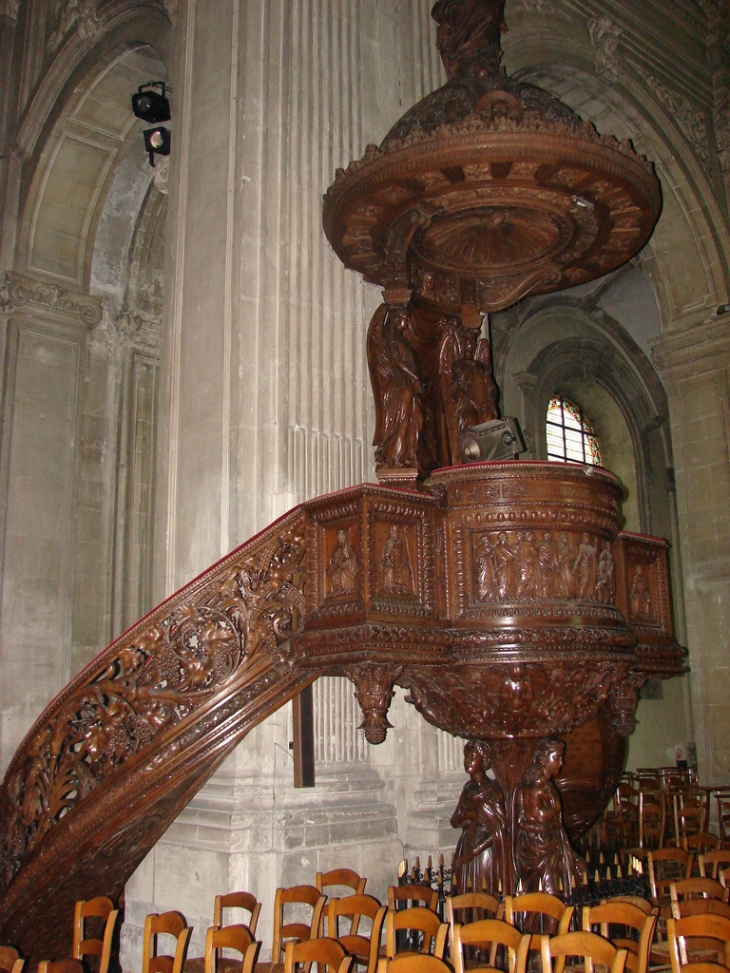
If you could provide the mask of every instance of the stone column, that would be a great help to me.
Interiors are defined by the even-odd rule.
[[[372,477],[372,410],[365,341],[367,325],[381,295],[340,266],[321,229],[321,200],[337,168],[362,155],[367,142],[379,141],[402,112],[401,98],[412,100],[430,83],[434,56],[421,60],[413,51],[433,46],[429,11],[414,0],[398,8],[382,0],[314,0],[306,5],[282,0],[180,0],[177,16],[177,59],[172,78],[174,139],[171,166],[166,320],[163,329],[156,525],[156,602],[300,501]],[[139,966],[139,936],[145,912],[179,907],[197,927],[190,955],[199,955],[216,892],[247,886],[264,901],[261,932],[267,942],[275,886],[314,880],[315,870],[344,864],[363,868],[376,895],[394,878],[401,852],[394,813],[352,727],[337,722],[354,720],[350,684],[318,690],[318,784],[312,792],[293,790],[288,707],[256,729],[180,817],[128,884],[123,956],[125,970]]]
[[[730,315],[714,316],[702,321],[667,333],[654,347],[656,365],[663,370],[669,397],[672,439],[674,449],[678,515],[686,615],[687,644],[690,652],[692,703],[701,781],[708,783],[726,783],[730,777],[730,670],[728,638],[730,627],[730,395],[729,377]]]

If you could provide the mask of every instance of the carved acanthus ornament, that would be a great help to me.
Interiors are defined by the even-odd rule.
[[[688,99],[671,89],[651,73],[637,66],[636,70],[676,123],[695,151],[706,173],[711,174],[712,168],[707,127],[704,111]]]
[[[0,309],[6,313],[10,313],[20,308],[24,308],[49,314],[57,319],[81,323],[86,329],[93,329],[102,319],[102,302],[100,298],[87,294],[72,291],[58,285],[38,280],[13,272],[6,272],[4,284],[0,290]]]
[[[0,887],[7,887],[16,872],[32,854],[41,838],[122,766],[155,746],[155,740],[192,717],[228,687],[258,675],[267,667],[292,664],[288,643],[304,624],[303,570],[304,540],[302,527],[296,522],[239,559],[231,557],[215,578],[165,613],[157,612],[154,619],[101,655],[91,671],[85,670],[35,729],[31,745],[17,754],[5,780],[0,807],[4,828],[0,845]]]
[[[17,21],[20,3],[20,0],[0,0],[0,16],[5,16],[15,21]]]
[[[610,705],[613,715],[612,721],[615,728],[622,737],[627,738],[633,733],[636,725],[635,713],[639,700],[639,691],[648,678],[644,673],[632,673],[627,675],[625,679],[616,681],[612,686],[609,699]]]
[[[556,16],[568,17],[567,13],[558,6],[555,0],[508,0],[506,10],[508,15],[515,13],[538,13]]]
[[[588,19],[588,27],[592,45],[596,53],[596,74],[608,84],[614,84],[618,80],[619,72],[618,46],[622,31],[609,17],[602,15]]]
[[[727,177],[730,173],[730,105],[726,97],[721,108],[717,109],[714,114],[714,124],[715,138],[718,156],[722,173]]]
[[[101,28],[101,24],[97,16],[97,0],[56,0],[54,8],[54,19],[55,27],[47,42],[47,49],[49,54],[53,54],[75,27],[81,40],[92,39],[97,36]]]
[[[355,695],[362,710],[364,719],[360,726],[364,731],[368,743],[375,745],[383,743],[386,738],[387,730],[392,727],[387,718],[387,713],[394,694],[394,684],[402,670],[402,666],[394,666],[364,663],[360,665],[353,665],[346,668],[345,673],[356,685]]]

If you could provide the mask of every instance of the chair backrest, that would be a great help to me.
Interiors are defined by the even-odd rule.
[[[497,918],[502,919],[504,915],[504,905],[494,896],[486,892],[469,892],[458,895],[448,896],[445,903],[445,917],[449,927],[449,943],[451,956],[455,956],[454,927],[456,923],[466,924],[489,918]]]
[[[730,918],[730,903],[717,899],[695,898],[681,901],[675,901],[671,903],[671,909],[673,918],[678,919],[693,915],[706,914],[713,914],[720,915]]]
[[[721,841],[725,841],[730,840],[730,793],[726,790],[721,790],[715,794],[718,807],[718,823]]]
[[[563,973],[567,956],[582,957],[585,973],[593,973],[595,964],[600,964],[609,968],[612,973],[623,973],[627,958],[627,950],[617,949],[610,941],[599,935],[584,931],[565,933],[550,937],[545,935],[540,937],[540,944],[543,973]]]
[[[61,959],[53,961],[45,960],[39,961],[38,966],[38,973],[84,973],[84,967],[80,960],[73,958]]]
[[[415,883],[387,887],[387,902],[389,910],[395,910],[401,906],[405,908],[420,905],[435,911],[438,903],[438,892],[425,885]]]
[[[719,871],[730,866],[730,849],[724,849],[719,849],[706,851],[698,855],[698,860],[700,875],[713,878],[719,880]]]
[[[224,910],[231,909],[240,909],[249,913],[250,918],[245,923],[254,938],[261,909],[261,904],[253,894],[245,891],[235,891],[226,894],[216,895],[214,903],[214,918],[213,925],[218,926],[230,925],[239,923],[225,922]]]
[[[532,948],[537,948],[540,944],[534,937],[546,933],[550,935],[567,932],[570,926],[574,909],[566,904],[558,897],[546,892],[531,892],[518,895],[505,897],[505,919],[523,932],[533,934]]]
[[[338,868],[323,872],[316,872],[315,885],[322,894],[326,889],[341,887],[350,889],[356,894],[364,894],[367,878],[361,876],[353,870],[348,868]]]
[[[20,959],[20,955],[17,949],[11,946],[0,945],[0,970],[4,973],[11,973],[16,962]]]
[[[654,914],[659,910],[647,899],[638,895],[625,894],[627,895],[614,896],[609,900],[602,900],[601,905],[609,902],[620,903],[624,902],[635,906],[647,915]]]
[[[699,832],[694,834],[685,836],[682,840],[682,846],[697,858],[702,853],[714,851],[719,849],[721,845],[721,841],[717,835],[707,832]]]
[[[142,973],[181,973],[185,959],[192,928],[188,926],[185,917],[177,911],[169,911],[164,913],[147,915],[144,927]],[[175,939],[175,954],[163,954],[158,951],[159,946],[158,939],[161,934]]]
[[[583,908],[582,917],[582,929],[588,932],[597,932],[606,939],[610,940],[617,948],[626,949],[629,954],[627,958],[627,968],[638,973],[647,973],[650,949],[657,920],[656,914],[647,914],[639,907],[630,903],[609,900],[597,906]]]
[[[653,848],[658,849],[663,847],[666,827],[666,803],[664,793],[659,789],[641,789],[639,796],[639,847],[644,848]]]
[[[495,968],[497,950],[500,946],[507,950],[507,960],[506,965],[508,973],[513,973],[522,935],[515,926],[501,919],[484,919],[464,924],[456,923],[454,928],[453,946],[451,958],[456,973],[464,973],[467,968],[472,969],[475,965]],[[474,955],[475,948],[483,953],[478,960]],[[488,950],[486,961],[483,952]]]
[[[313,938],[302,942],[290,941],[286,944],[284,964],[284,973],[295,973],[300,963],[307,971],[313,962],[317,962],[319,973],[348,973],[353,960],[346,953],[343,947],[336,940],[328,938]]]
[[[103,896],[88,900],[78,900],[75,905],[72,951],[72,957],[81,960],[90,957],[98,957],[98,973],[107,973],[110,964],[115,928],[119,913],[110,898]],[[93,931],[102,935],[92,935]]]
[[[241,958],[241,973],[252,973],[259,949],[261,944],[254,940],[249,927],[243,924],[232,924],[224,927],[213,926],[208,928],[206,938],[204,965],[204,973],[217,973],[218,960],[223,949],[233,950],[239,953]]]
[[[401,954],[393,958],[384,960],[383,964],[385,973],[453,973],[451,966],[443,960],[431,955],[417,954]]]
[[[388,910],[386,917],[386,957],[394,957],[396,953],[405,951],[431,953],[441,958],[444,956],[449,925],[441,922],[437,914],[428,908],[417,906],[396,911]],[[397,933],[406,929],[418,937],[418,943],[412,941],[406,947],[399,947]]]
[[[326,897],[313,885],[300,885],[288,888],[278,888],[275,895],[273,940],[272,949],[272,963],[282,963],[286,941],[292,939],[303,941],[319,938]],[[301,916],[294,916],[291,922],[286,920],[285,911],[287,906],[300,909],[312,909],[310,922],[303,921]]]
[[[327,935],[340,943],[348,954],[354,957],[360,962],[367,963],[368,973],[376,971],[382,931],[387,910],[375,897],[364,894],[355,894],[341,899],[332,899],[327,906]],[[365,936],[359,922],[362,917],[370,920],[370,934]],[[345,932],[340,925],[340,918],[350,919],[349,929]]]
[[[659,902],[668,903],[670,898],[669,887],[672,881],[677,881],[691,876],[693,857],[685,849],[673,847],[648,852],[648,865],[651,896]]]
[[[715,899],[728,901],[728,890],[716,879],[701,876],[688,878],[670,883],[670,900],[674,902],[692,898]]]
[[[673,793],[673,801],[675,837],[678,844],[685,838],[690,835],[706,831],[707,817],[707,803],[708,797],[705,791],[694,789],[687,789]]]
[[[667,919],[667,936],[672,970],[679,973],[680,968],[688,963],[689,949],[702,949],[704,958],[718,962],[725,966],[730,966],[730,919],[724,916],[713,914],[701,914],[678,919],[671,918]]]

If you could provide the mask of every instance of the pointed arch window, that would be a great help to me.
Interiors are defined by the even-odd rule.
[[[577,405],[560,395],[556,395],[551,398],[547,412],[546,424],[547,454],[548,460],[566,462],[600,465],[601,461],[599,445],[591,424]]]

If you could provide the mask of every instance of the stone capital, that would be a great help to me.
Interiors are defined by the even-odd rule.
[[[6,272],[4,282],[0,290],[0,310],[6,313],[10,313],[21,308],[26,308],[61,321],[81,325],[90,331],[100,323],[102,315],[102,302],[100,298],[81,292],[72,291],[62,286],[12,272]]]

